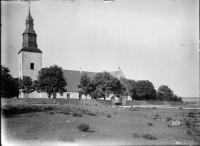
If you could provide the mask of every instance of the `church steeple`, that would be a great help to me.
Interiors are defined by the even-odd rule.
[[[34,20],[33,19],[30,13],[30,3],[29,5],[29,10],[28,15],[26,19],[26,22],[33,23]]]
[[[26,24],[26,28],[23,34],[21,35],[23,35],[23,39],[22,48],[19,52],[20,53],[21,51],[25,51],[34,52],[42,53],[42,51],[37,48],[37,34],[35,32],[34,27],[34,23],[33,23],[34,21],[31,15],[30,10],[30,2],[29,4],[28,17],[27,15],[25,22],[26,20],[25,26]]]

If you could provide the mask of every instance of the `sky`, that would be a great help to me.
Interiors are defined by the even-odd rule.
[[[37,40],[38,48],[43,51],[42,58],[42,67],[48,67],[55,64],[67,70],[79,70],[96,72],[109,71],[115,71],[121,69],[127,79],[142,80],[148,80],[153,83],[156,90],[162,85],[166,85],[171,89],[179,96],[184,97],[199,97],[199,0],[117,0],[106,3],[101,0],[75,0],[72,4],[69,0],[63,1],[44,1],[34,1],[30,2],[30,6],[31,14],[34,20],[34,29],[37,35]],[[1,63],[9,68],[14,77],[18,77],[18,53],[22,46],[22,34],[25,29],[25,20],[28,14],[28,10],[29,6],[28,2],[14,1],[1,1]]]

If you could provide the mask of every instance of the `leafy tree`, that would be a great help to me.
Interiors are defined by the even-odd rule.
[[[28,94],[33,92],[34,91],[35,91],[34,83],[33,82],[31,78],[32,77],[27,76],[23,76],[22,80],[20,77],[19,82],[20,85],[19,86],[20,91],[25,94],[25,98],[27,94],[28,96]]]
[[[178,96],[175,94],[173,100],[174,98],[174,101],[183,103],[183,102],[182,98]]]
[[[117,78],[113,77],[110,73],[106,72],[101,72],[103,73],[97,73],[95,77],[93,78],[92,83],[94,87],[94,89],[92,95],[95,95],[95,93],[99,93],[96,96],[96,97],[100,95],[102,96],[100,97],[98,98],[102,98],[103,97],[105,100],[105,97],[110,95],[113,94],[121,94],[122,90],[122,87],[120,82]]]
[[[11,74],[10,75],[10,70],[6,67],[2,65],[1,66],[1,97],[3,98],[7,98],[18,97],[19,93],[19,89],[18,78],[13,78]]]
[[[136,93],[136,99],[141,100],[147,100],[156,99],[156,90],[155,90],[153,85],[150,81],[146,80],[140,80],[136,82],[136,87],[135,85]]]
[[[122,90],[125,96],[131,96],[132,100],[133,100],[135,96],[136,98],[136,86],[135,88],[136,84],[135,80],[128,79],[124,78],[120,78],[120,82],[122,85]]]
[[[90,78],[85,74],[81,77],[80,81],[80,85],[78,85],[79,90],[80,88],[79,94],[82,94],[86,96],[86,100],[87,99],[87,95],[89,95],[92,91],[93,87],[92,89],[92,83],[91,85]]]
[[[49,99],[53,93],[54,94],[58,93],[62,94],[62,93],[67,91],[66,89],[67,83],[63,73],[62,68],[56,65],[48,67],[42,68],[38,73],[37,79],[38,80],[34,81],[36,85],[35,85],[37,89],[38,92],[47,92]]]
[[[171,101],[169,100],[174,101],[174,94],[172,90],[166,85],[162,85],[158,88],[157,95],[157,99],[162,100]]]

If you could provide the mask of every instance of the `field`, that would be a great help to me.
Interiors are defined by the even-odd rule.
[[[2,110],[2,125],[4,142],[16,145],[66,145],[66,143],[74,145],[86,145],[90,144],[95,145],[123,145],[127,144],[136,145],[162,145],[171,144],[169,145],[184,144],[195,145],[200,144],[200,114],[199,110],[193,109],[182,109],[180,104],[177,104],[178,108],[152,108],[146,107],[142,108],[138,107],[131,107],[123,108],[119,106],[117,107],[111,107],[109,101],[82,100],[68,100],[67,102],[62,102],[58,103],[28,104],[23,103],[19,104],[5,104],[1,106]],[[85,131],[81,131],[77,126],[83,123],[89,125],[89,129]],[[187,105],[183,105],[185,108]]]

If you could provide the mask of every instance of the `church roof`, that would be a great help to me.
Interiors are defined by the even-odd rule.
[[[43,52],[39,49],[35,47],[23,47],[18,53],[18,55],[21,51],[32,52],[41,53]]]
[[[114,71],[110,72],[111,75],[119,79],[120,77],[125,78],[125,77],[122,71],[120,70],[118,71]]]
[[[80,90],[77,85],[78,85],[80,84],[80,80],[83,75],[86,74],[90,79],[91,81],[97,73],[95,72],[81,71],[83,72],[72,70],[63,70],[64,75],[66,79],[67,85],[67,91],[70,92],[78,92]],[[121,70],[117,71],[110,72],[112,76],[116,77],[117,78],[122,77],[126,78],[125,77]]]

